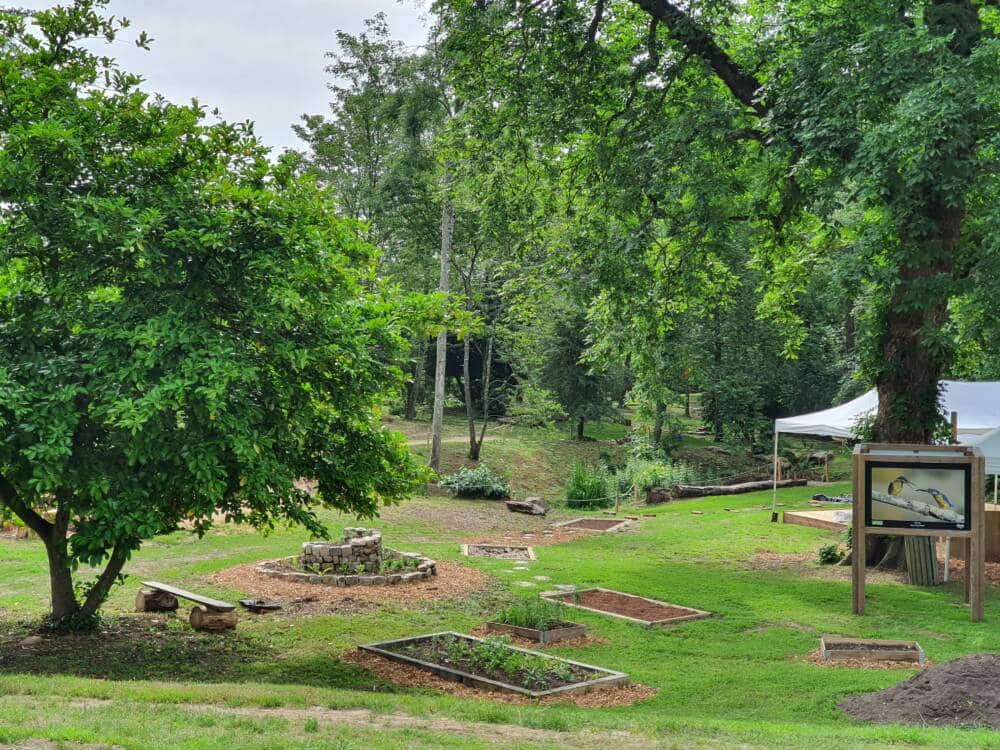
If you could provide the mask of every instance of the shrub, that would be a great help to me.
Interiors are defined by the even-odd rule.
[[[633,458],[619,474],[618,479],[620,491],[626,491],[634,485],[638,488],[641,493],[646,493],[654,487],[663,487],[668,488],[675,484],[700,484],[709,481],[705,471],[697,466],[676,462],[669,462],[653,461]]]
[[[612,502],[611,496],[613,491],[609,474],[604,468],[577,462],[573,466],[566,484],[566,496],[568,503],[571,507],[608,507]]]
[[[508,498],[510,493],[509,485],[505,479],[494,473],[485,463],[475,468],[461,467],[457,473],[443,477],[438,484],[459,497],[468,498]]]
[[[844,555],[840,548],[837,544],[828,544],[820,548],[818,554],[819,563],[825,565],[833,565],[838,563],[843,559]]]

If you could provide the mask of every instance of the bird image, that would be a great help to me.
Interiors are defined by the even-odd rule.
[[[916,491],[926,493],[931,495],[938,507],[944,509],[950,509],[954,510],[956,507],[946,494],[939,490],[934,488],[926,488],[924,489],[919,489]]]
[[[916,486],[904,476],[900,475],[890,482],[887,489],[888,494],[892,496],[897,496],[901,494],[905,485]]]

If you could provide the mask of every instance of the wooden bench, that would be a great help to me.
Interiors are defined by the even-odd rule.
[[[197,630],[222,630],[235,628],[238,620],[235,605],[200,595],[163,583],[152,581],[143,581],[144,588],[139,591],[136,601],[136,612],[151,612],[176,611],[179,605],[177,599],[182,598],[196,604],[190,614],[190,625]]]

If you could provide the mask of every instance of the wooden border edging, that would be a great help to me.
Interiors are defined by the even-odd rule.
[[[641,624],[645,627],[662,626],[714,617],[713,613],[685,606],[600,587],[583,588],[572,592],[552,591],[540,593],[540,597],[548,601],[559,603],[569,607],[613,617]],[[639,599],[656,605],[689,611],[691,614],[678,616],[661,620],[651,621],[594,608],[566,601],[563,597],[586,593],[590,591],[601,591],[635,599]]]
[[[917,641],[906,641],[871,639],[842,638],[825,635],[820,637],[820,653],[825,660],[832,663],[845,660],[860,659],[878,661],[915,662],[922,664],[926,661],[925,653]],[[867,644],[898,647],[895,651],[883,648],[866,650],[857,648],[849,649],[836,647],[843,644],[858,645]]]
[[[615,524],[606,529],[593,529],[585,527],[576,527],[575,530],[588,531],[592,531],[600,533],[606,533],[618,531],[627,526],[633,522],[638,520],[638,517],[625,517]],[[594,521],[604,523],[615,519],[611,518],[587,517],[577,517],[569,520],[556,523],[553,526],[557,528],[573,528],[573,525],[581,521]]]
[[[475,675],[387,650],[387,646],[443,636],[453,636],[482,643],[484,639],[452,631],[443,631],[434,633],[358,646],[360,650],[366,651],[400,663],[416,666],[446,679],[464,684],[536,698],[579,692],[588,692],[596,688],[628,684],[629,676],[625,673],[600,667],[510,645],[505,646],[515,651],[551,660],[569,664],[606,675],[595,679],[542,691],[537,691]]]
[[[587,626],[574,623],[564,623],[562,627],[557,627],[546,630],[525,627],[490,621],[485,624],[487,631],[507,634],[534,641],[544,644],[549,644],[568,639],[584,637],[587,631]]]

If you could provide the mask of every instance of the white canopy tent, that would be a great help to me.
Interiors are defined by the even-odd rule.
[[[986,473],[1000,474],[1000,381],[941,381],[942,409],[946,416],[956,411],[958,418],[958,437],[960,443],[977,445],[986,457]],[[775,420],[773,473],[772,518],[775,518],[778,465],[778,439],[780,434],[800,434],[857,439],[855,431],[860,420],[878,409],[878,393],[874,389],[846,403],[808,414]]]

